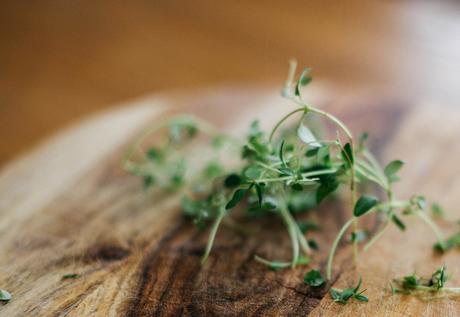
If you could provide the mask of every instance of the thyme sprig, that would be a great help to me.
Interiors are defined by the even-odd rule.
[[[191,116],[180,116],[146,130],[128,151],[122,163],[127,170],[142,177],[145,188],[156,186],[170,190],[183,190],[182,207],[185,215],[192,218],[199,230],[211,226],[207,245],[202,258],[202,264],[206,261],[212,249],[218,230],[236,207],[245,208],[248,216],[278,215],[286,227],[291,243],[292,256],[289,260],[275,261],[256,255],[254,259],[274,270],[308,264],[313,254],[314,240],[305,237],[313,230],[303,231],[296,215],[313,209],[335,193],[341,187],[347,187],[350,194],[351,216],[343,225],[333,242],[329,252],[326,270],[326,279],[331,281],[334,256],[340,242],[351,227],[351,240],[354,260],[358,262],[360,249],[359,243],[365,241],[362,251],[366,251],[380,239],[392,223],[403,231],[407,228],[403,218],[412,215],[421,218],[435,234],[440,249],[446,249],[452,245],[445,241],[439,229],[426,212],[426,202],[423,196],[415,195],[405,200],[398,199],[392,185],[399,180],[398,173],[405,163],[400,160],[393,160],[383,167],[366,146],[367,133],[355,138],[349,128],[337,117],[306,102],[300,90],[312,80],[308,68],[295,80],[296,62],[292,61],[282,95],[297,106],[281,118],[268,133],[261,130],[258,121],[253,122],[245,139],[241,140],[221,134],[217,128],[198,118]],[[200,168],[186,169],[191,155],[186,150],[192,148],[195,141],[203,141],[203,135],[207,135],[214,152],[213,157]],[[361,278],[355,288],[342,290],[335,289],[330,291],[335,301],[345,303],[351,298],[367,302],[367,298],[358,291],[361,284]],[[360,219],[371,214],[379,214],[384,220],[381,229],[371,237],[366,230],[360,229]],[[311,120],[319,117],[329,122],[336,128],[335,138],[324,138],[314,129],[318,122]],[[159,143],[143,149],[147,139],[153,133],[166,133]],[[370,193],[370,187],[377,193],[384,192],[384,198],[377,198],[377,194]],[[237,159],[235,149],[239,150],[241,159]],[[220,153],[230,151],[223,159]],[[232,158],[234,164],[227,164],[228,158]],[[287,124],[296,118],[296,124]],[[364,186],[371,183],[377,186]]]
[[[422,296],[427,294],[432,295],[435,293],[441,294],[439,293],[447,294],[449,293],[460,294],[460,287],[445,287],[445,284],[448,279],[447,270],[446,265],[443,265],[434,272],[431,276],[427,278],[421,277],[415,273],[393,280],[394,284],[390,284],[392,293],[395,294],[405,294],[420,295]],[[433,298],[432,296],[429,298]]]

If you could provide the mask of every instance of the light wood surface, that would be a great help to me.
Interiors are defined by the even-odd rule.
[[[456,316],[460,308],[460,298],[447,298],[425,302],[413,297],[391,295],[387,285],[392,278],[412,272],[429,273],[442,263],[446,263],[452,276],[452,285],[460,284],[460,261],[457,249],[442,258],[433,254],[431,246],[435,239],[423,223],[411,219],[406,234],[393,229],[368,253],[362,255],[358,271],[353,268],[349,246],[341,244],[334,270],[334,286],[342,287],[354,282],[360,271],[370,300],[368,304],[353,302],[346,307],[332,302],[325,290],[315,291],[302,284],[303,268],[273,272],[252,260],[255,253],[281,258],[289,256],[289,240],[281,221],[275,217],[259,222],[252,220],[244,223],[259,229],[257,235],[245,237],[225,227],[218,233],[215,248],[206,265],[200,267],[200,257],[205,245],[207,232],[198,232],[192,224],[180,215],[179,195],[153,191],[143,192],[139,179],[120,169],[120,157],[126,146],[145,125],[159,122],[172,113],[188,110],[214,122],[225,131],[242,135],[251,119],[260,118],[264,126],[270,126],[275,118],[289,109],[289,105],[270,89],[207,90],[200,93],[148,97],[87,120],[64,131],[5,167],[0,174],[0,287],[12,292],[13,300],[0,307],[0,316],[231,316],[240,315],[263,316],[381,316]],[[395,156],[408,162],[397,189],[401,198],[420,192],[441,202],[452,219],[460,218],[458,189],[460,149],[456,144],[460,120],[452,110],[418,102],[407,103],[388,98],[367,98],[350,92],[340,95],[327,87],[317,85],[308,92],[309,100],[334,112],[352,127],[353,132],[369,131],[371,146],[384,162]],[[341,201],[323,206],[317,213],[325,227],[316,237],[320,246],[313,265],[324,269],[327,250],[335,234],[350,212]],[[61,279],[67,273],[82,274],[78,279]],[[446,234],[455,231],[455,226],[442,225]],[[199,155],[199,149],[189,155]]]

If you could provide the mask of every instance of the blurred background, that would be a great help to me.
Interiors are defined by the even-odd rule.
[[[217,1],[213,0],[193,1],[67,1],[63,0],[17,1],[10,0],[0,3],[0,167],[45,137],[86,115],[136,97],[165,90],[211,86],[266,84],[281,85],[286,75],[288,59],[295,56],[301,64],[313,67],[315,80],[323,80],[338,86],[358,90],[375,89],[415,99],[437,102],[441,105],[456,107],[460,97],[460,1],[392,1],[388,0],[306,1]]]

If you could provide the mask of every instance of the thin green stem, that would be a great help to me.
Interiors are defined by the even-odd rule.
[[[371,152],[366,149],[364,149],[364,151],[362,153],[364,157],[368,160],[373,167],[376,173],[380,175],[380,178],[386,180],[384,181],[388,182],[386,177],[384,173],[384,171],[382,167],[375,157]]]
[[[279,121],[278,122],[272,130],[269,136],[269,143],[271,143],[274,135],[276,131],[283,123],[285,121],[291,116],[297,113],[298,112],[305,112],[307,108],[303,107],[302,108],[298,108],[292,111],[286,115]]]
[[[354,143],[352,134],[343,122],[336,117],[325,111],[310,106],[306,106],[307,111],[321,115],[325,117],[334,123],[340,128],[341,128],[349,140],[351,150],[354,157],[355,153],[353,142]],[[350,186],[351,198],[352,206],[354,206],[356,201],[355,171],[355,167],[353,158],[347,157],[350,164],[350,171],[351,175]],[[358,260],[358,246],[357,241],[353,241],[353,251],[355,265]],[[353,223],[354,231],[357,231],[358,227],[358,220],[354,218]]]
[[[374,169],[361,160],[357,160],[356,165],[356,169],[365,176],[371,180],[375,182],[383,188],[383,189],[388,190],[388,185],[387,181],[380,176]]]
[[[303,252],[307,255],[311,255],[311,249],[304,235],[301,231],[297,223],[295,223],[296,226],[296,230],[299,242]]]
[[[437,239],[439,244],[442,246],[444,245],[444,238],[438,227],[424,212],[420,211],[418,212],[416,212],[415,215],[416,215],[420,218],[431,228]]]
[[[299,257],[299,242],[296,229],[297,225],[294,220],[285,206],[281,206],[279,210],[280,210],[281,217],[282,217],[287,227],[288,231],[291,241],[293,255],[292,257],[291,268],[295,267]]]
[[[366,244],[363,249],[365,253],[366,252],[367,252],[371,246],[375,244],[383,235],[389,226],[390,222],[390,218],[387,220],[386,220],[384,225],[382,229],[372,237],[370,241],[366,243]]]
[[[206,261],[211,251],[219,226],[226,213],[224,205],[219,208],[219,213],[215,220],[213,224],[209,235],[208,242],[206,247],[205,252],[201,260],[201,262],[203,265]]]
[[[324,116],[333,122],[342,129],[345,133],[347,137],[350,141],[353,139],[352,133],[350,131],[338,118],[334,116],[329,113],[314,107],[310,106],[306,106],[306,110],[320,115]]]
[[[325,169],[323,170],[315,171],[304,173],[300,175],[303,178],[298,181],[310,181],[312,182],[317,180],[315,179],[309,179],[309,177],[312,177],[327,174],[331,174],[337,172],[337,170],[335,169]],[[297,180],[295,176],[282,176],[284,177],[271,178],[259,179],[254,182],[258,183],[265,183],[282,181]]]
[[[328,258],[326,272],[327,279],[330,280],[332,276],[332,266],[334,255],[336,251],[338,244],[347,230],[355,220],[356,217],[352,217],[344,224],[335,239],[331,247]]]
[[[275,269],[280,268],[286,268],[291,267],[292,263],[290,262],[271,261],[263,258],[257,255],[255,255],[254,258],[256,261],[261,263],[267,266]]]

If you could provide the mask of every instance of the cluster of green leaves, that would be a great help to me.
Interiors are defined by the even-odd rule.
[[[330,294],[333,301],[342,304],[347,304],[350,299],[355,299],[362,302],[368,302],[368,297],[362,294],[367,290],[365,289],[360,291],[360,289],[362,281],[361,277],[360,277],[356,286],[352,288],[348,288],[341,290],[342,289],[332,288],[330,290]]]
[[[457,232],[441,242],[436,242],[438,243],[434,244],[434,249],[439,252],[443,253],[454,248],[456,248],[460,247],[460,232]]]
[[[448,278],[446,271],[446,267],[442,266],[435,271],[429,278],[424,278],[417,275],[416,273],[394,280],[395,285],[391,284],[392,293],[395,294],[395,293],[410,294],[414,292],[437,292],[443,289]]]
[[[304,283],[312,287],[320,287],[324,285],[326,281],[319,271],[314,269],[309,271],[304,275]]]
[[[414,196],[407,200],[397,200],[391,185],[399,180],[398,174],[404,164],[401,160],[393,160],[383,168],[366,146],[368,135],[364,134],[357,140],[340,120],[331,114],[307,104],[302,97],[301,88],[312,81],[309,69],[305,69],[298,79],[294,81],[295,69],[294,65],[290,70],[283,96],[293,101],[298,107],[281,118],[269,133],[264,132],[257,121],[253,122],[245,139],[236,142],[239,153],[226,155],[231,157],[240,156],[239,164],[229,169],[215,157],[200,171],[186,169],[188,156],[180,151],[190,145],[202,131],[211,136],[211,144],[216,151],[221,151],[222,144],[233,138],[221,135],[215,128],[199,119],[186,116],[175,118],[165,125],[147,131],[128,154],[125,160],[125,167],[133,173],[142,177],[146,188],[155,186],[171,190],[185,189],[182,207],[185,215],[192,218],[196,226],[201,229],[211,226],[208,243],[202,261],[206,260],[212,248],[219,226],[237,207],[246,210],[248,216],[255,217],[278,215],[285,225],[291,241],[292,256],[290,261],[271,261],[256,255],[255,259],[273,269],[278,269],[308,264],[313,250],[319,248],[315,240],[305,238],[319,226],[297,221],[299,215],[314,209],[336,193],[341,186],[350,189],[352,216],[339,231],[330,249],[325,278],[331,279],[334,254],[340,241],[352,226],[351,239],[354,247],[354,254],[358,254],[358,243],[366,241],[365,251],[383,235],[388,223],[394,223],[401,231],[407,228],[401,216],[416,215],[426,222],[435,233],[443,250],[458,242],[445,242],[435,224],[424,212],[426,201],[422,196]],[[168,128],[168,136],[162,144],[146,149],[138,162],[133,160],[135,150],[139,149],[144,137],[161,129]],[[358,219],[371,213],[379,213],[386,219],[382,230],[371,237],[367,231],[359,228]],[[331,294],[335,302],[346,303],[351,297],[363,302],[368,300],[360,291],[361,278],[356,287],[344,290],[332,289]],[[311,119],[318,116],[324,118],[337,127],[335,139],[329,139],[314,129]],[[305,284],[315,287],[324,284],[324,279],[314,269],[305,275]],[[376,184],[386,197],[379,199],[367,193],[373,187],[365,186],[370,183]],[[283,126],[287,121],[300,114],[296,124]],[[436,206],[432,209],[439,213],[441,209]]]

